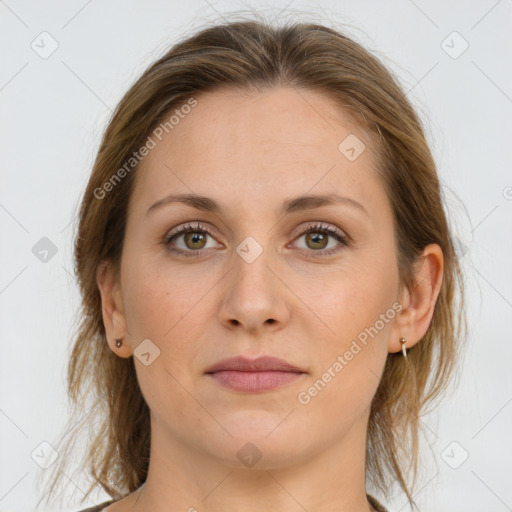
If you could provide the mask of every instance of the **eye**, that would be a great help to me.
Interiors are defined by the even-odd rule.
[[[213,235],[209,227],[200,223],[187,223],[171,231],[165,238],[163,242],[165,246],[170,252],[189,257],[196,257],[201,255],[205,249],[214,248],[216,245],[208,246],[208,238],[213,238]],[[313,257],[319,257],[339,252],[343,247],[349,244],[348,238],[340,230],[329,225],[319,224],[306,227],[296,240],[304,239],[306,247],[301,249],[305,250]],[[337,241],[329,247],[330,238]]]
[[[335,253],[341,250],[343,246],[348,246],[348,238],[338,229],[328,225],[318,224],[306,228],[299,236],[296,240],[304,239],[306,245],[305,250],[308,250],[313,257],[317,257]],[[337,240],[338,244],[336,242],[329,247],[329,238]]]
[[[165,237],[164,244],[168,250],[174,253],[178,253],[188,257],[193,256],[198,256],[205,249],[212,248],[207,246],[208,238],[214,238],[209,228],[199,223],[192,224],[188,223],[172,231]]]

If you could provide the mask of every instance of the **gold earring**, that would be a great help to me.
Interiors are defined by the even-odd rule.
[[[122,338],[114,340],[116,341],[116,347],[119,348],[121,347],[122,343]]]
[[[402,345],[402,352],[404,357],[407,357],[407,350],[405,337],[404,339],[403,337],[399,340]]]

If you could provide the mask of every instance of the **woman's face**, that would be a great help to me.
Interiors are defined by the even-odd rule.
[[[294,465],[350,438],[359,451],[364,444],[370,403],[378,385],[388,351],[399,349],[396,315],[401,308],[391,205],[375,170],[370,140],[329,98],[314,92],[282,87],[252,93],[225,89],[196,96],[197,104],[163,137],[141,162],[129,206],[120,277],[118,325],[125,325],[124,343],[133,349],[138,382],[151,411],[152,443],[170,445],[238,467],[257,463],[261,469]],[[298,372],[242,371],[238,368],[208,374],[213,365],[238,355],[251,360],[267,355],[285,360]],[[170,195],[191,195],[208,198],[178,201],[166,200]],[[332,202],[296,198],[328,195]],[[189,234],[177,233],[189,224]]]

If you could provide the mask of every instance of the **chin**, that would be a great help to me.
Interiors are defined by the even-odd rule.
[[[233,437],[224,432],[216,438],[211,435],[202,436],[202,442],[207,441],[204,447],[213,457],[232,469],[242,469],[267,470],[283,469],[297,464],[320,449],[320,438],[316,444],[310,429],[302,429],[292,423],[291,418],[283,421],[284,416],[277,418],[259,413],[248,415],[244,418],[239,417],[221,420],[220,422]],[[317,428],[316,432],[321,432]]]

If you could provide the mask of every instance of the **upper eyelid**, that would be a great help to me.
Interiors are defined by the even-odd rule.
[[[168,239],[174,236],[183,234],[189,231],[203,231],[213,236],[215,230],[206,224],[196,221],[194,222],[188,222],[178,226],[168,231],[166,235],[165,234],[165,239]]]
[[[206,223],[203,223],[199,221],[191,221],[183,224],[169,231],[164,237],[165,241],[169,241],[174,237],[180,236],[189,231],[203,231],[215,238],[215,229],[211,227]],[[299,237],[315,229],[325,229],[336,232],[328,233],[327,234],[334,237],[336,233],[342,238],[350,241],[351,237],[345,231],[334,225],[321,221],[310,221],[311,223],[303,227],[301,227],[299,231],[295,236],[294,240]]]

